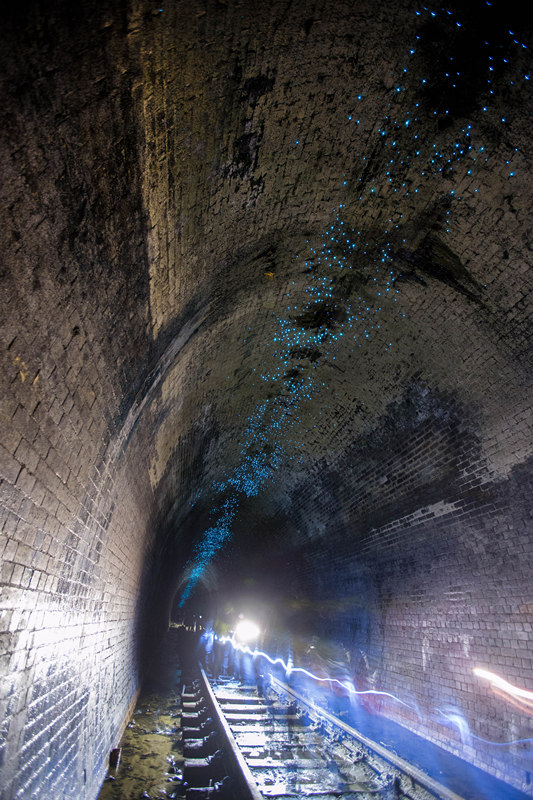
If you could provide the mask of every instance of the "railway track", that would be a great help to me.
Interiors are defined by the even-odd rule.
[[[274,678],[260,691],[254,686],[246,686],[233,679],[209,680],[202,668],[198,677],[182,693],[182,727],[186,798],[219,798],[223,800],[250,800],[299,798],[361,800],[461,800],[460,796],[352,728],[322,709],[315,707],[288,686]]]

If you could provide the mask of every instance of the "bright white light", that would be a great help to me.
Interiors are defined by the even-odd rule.
[[[234,634],[236,640],[243,643],[250,642],[258,638],[260,631],[259,627],[254,622],[244,619],[242,619],[237,623]]]
[[[533,701],[533,692],[514,686],[498,675],[487,670],[479,668],[474,668],[473,672],[476,676],[487,679],[493,687],[496,687],[503,692],[521,700],[528,701]]]

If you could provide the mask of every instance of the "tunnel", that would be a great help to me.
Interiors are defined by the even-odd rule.
[[[21,0],[3,6],[1,42],[1,382],[0,797],[95,800],[110,756],[132,711],[152,652],[170,624],[202,617],[227,626],[241,613],[261,625],[265,653],[314,667],[311,649],[338,654],[356,690],[385,692],[370,710],[532,797],[533,650],[531,235],[532,25],[518,3],[495,0],[263,0]]]

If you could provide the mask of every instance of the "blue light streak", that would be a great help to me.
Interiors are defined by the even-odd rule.
[[[506,741],[495,741],[480,737],[473,733],[470,728],[467,721],[463,715],[458,709],[445,711],[437,707],[436,711],[458,729],[463,746],[471,747],[474,740],[493,746],[500,747],[509,747],[521,744],[533,744],[533,738],[523,738]]]
[[[256,649],[252,650],[249,646],[238,644],[232,637],[220,637],[219,641],[223,643],[230,643],[234,649],[249,655],[254,658],[262,657],[274,666],[278,665],[282,667],[286,674],[287,678],[294,674],[299,673],[305,675],[315,681],[321,683],[325,683],[338,686],[354,696],[362,696],[369,695],[387,697],[398,703],[411,709],[417,711],[415,707],[405,702],[391,693],[380,690],[357,690],[351,681],[341,681],[335,678],[319,676],[304,668],[292,666],[292,663],[285,661],[279,657],[274,659],[264,652]]]
[[[318,683],[338,686],[353,697],[364,696],[370,696],[385,697],[415,712],[420,720],[421,717],[419,708],[386,691],[373,689],[357,690],[352,681],[320,676],[302,667],[294,667],[290,658],[286,661],[280,657],[273,658],[267,653],[256,648],[252,650],[249,646],[238,643],[231,637],[224,636],[215,638],[223,644],[230,643],[234,650],[248,655],[254,659],[262,658],[272,665],[281,667],[285,674],[287,681],[295,674],[301,674]],[[474,740],[496,747],[509,747],[522,744],[533,744],[533,738],[523,738],[506,741],[496,741],[483,738],[478,736],[472,732],[467,721],[462,713],[456,707],[444,710],[437,708],[436,712],[458,729],[463,746],[471,747]]]

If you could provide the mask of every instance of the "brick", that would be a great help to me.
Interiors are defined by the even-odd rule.
[[[10,539],[2,552],[8,587],[1,586],[4,610],[31,609],[17,630],[21,649],[9,657],[20,694],[7,719],[6,800],[29,795],[94,799],[105,770],[105,755],[123,720],[137,683],[136,641],[131,641],[137,612],[143,611],[154,629],[184,564],[206,530],[208,512],[231,496],[239,513],[231,520],[231,559],[220,549],[215,566],[222,585],[238,586],[242,573],[300,592],[317,612],[308,625],[336,648],[342,642],[351,653],[351,669],[413,699],[427,712],[420,722],[394,706],[381,711],[528,792],[518,754],[489,753],[479,744],[462,751],[459,738],[435,722],[435,706],[443,699],[460,706],[474,731],[488,738],[518,730],[525,722],[518,710],[496,705],[472,678],[468,658],[496,666],[518,683],[532,685],[531,659],[524,658],[531,630],[531,383],[528,299],[533,288],[528,250],[531,164],[523,157],[529,147],[530,99],[522,75],[529,71],[528,54],[509,40],[506,28],[487,50],[469,23],[461,33],[435,6],[435,15],[395,1],[389,9],[371,3],[214,4],[202,18],[179,1],[155,17],[144,0],[127,14],[91,1],[73,16],[58,8],[52,30],[37,13],[9,20],[2,40],[7,79],[1,152],[3,342],[2,423],[3,533]],[[448,55],[472,51],[498,56],[499,76],[483,114],[472,86],[485,85],[484,72],[455,94],[435,57],[435,40]],[[311,295],[332,281],[324,334],[298,321]],[[310,379],[312,398],[290,393],[290,379]],[[79,786],[75,754],[87,755],[88,785]],[[30,647],[46,623],[54,646]],[[301,354],[302,342],[313,336],[319,356]],[[340,218],[357,246],[348,250],[341,235]],[[50,680],[41,686],[37,680],[42,655]],[[454,101],[449,119],[432,102]],[[456,144],[471,141],[473,148],[455,159]],[[61,668],[61,647],[68,647],[69,674]],[[293,331],[285,348],[278,319]],[[425,94],[420,78],[430,76],[432,91]],[[342,274],[330,256],[346,259]],[[267,383],[260,373],[282,371]]]
[[[0,446],[0,454],[2,469],[2,474],[3,478],[13,484],[15,483],[21,470],[21,464],[9,453],[5,449],[1,444]]]

